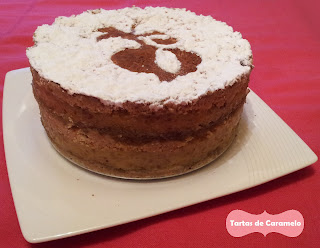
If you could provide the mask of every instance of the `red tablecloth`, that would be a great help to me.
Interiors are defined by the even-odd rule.
[[[320,156],[320,133],[319,129],[320,113],[320,23],[318,17],[320,6],[319,1],[257,1],[231,1],[215,0],[199,1],[177,0],[168,1],[153,0],[104,1],[70,0],[23,0],[0,0],[0,91],[2,96],[5,75],[7,71],[29,66],[24,50],[32,44],[32,35],[37,26],[46,23],[52,23],[56,16],[78,13],[88,9],[103,8],[109,9],[135,5],[140,6],[150,5],[154,6],[183,7],[204,15],[211,15],[215,18],[225,21],[243,34],[251,43],[254,57],[255,68],[252,73],[250,87]],[[279,247],[320,247],[320,241],[320,175],[319,162],[309,167],[284,177],[251,189],[158,216],[103,230],[70,238],[36,245],[31,245],[24,240],[19,227],[9,184],[3,147],[3,139],[0,138],[0,247],[133,247]],[[229,211],[238,209],[257,214],[265,211],[275,214],[292,209],[300,210],[305,220],[305,228],[301,235],[295,238],[290,238],[274,232],[265,237],[257,232],[240,238],[235,238],[229,235],[224,224]]]

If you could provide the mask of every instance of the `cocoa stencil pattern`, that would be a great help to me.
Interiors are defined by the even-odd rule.
[[[143,37],[152,36],[157,36],[169,37],[165,34],[157,31],[140,35],[136,35],[134,31],[134,26],[133,26],[130,33],[123,32],[113,27],[106,27],[98,29],[97,31],[105,33],[97,37],[98,42],[104,39],[108,39],[114,37],[120,37],[124,39],[133,40],[137,42],[141,45],[139,49],[128,48],[112,55],[111,60],[117,65],[125,69],[135,72],[153,73],[158,77],[160,81],[171,81],[178,76],[181,76],[197,70],[197,65],[201,63],[201,57],[194,53],[182,50],[178,48],[165,48],[165,45],[175,44],[178,40],[173,37],[163,39],[155,38],[151,40],[160,45],[164,46],[163,51],[168,51],[174,54],[180,63],[180,67],[178,71],[174,73],[164,70],[156,64],[156,51],[161,48],[145,43]]]

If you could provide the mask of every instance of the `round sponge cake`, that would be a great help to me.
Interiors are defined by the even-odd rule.
[[[204,166],[216,158],[226,150],[234,138],[248,91],[249,76],[252,69],[252,54],[249,42],[227,24],[215,20],[209,16],[202,16],[183,9],[156,8],[148,7],[144,9],[134,7],[116,10],[98,10],[88,11],[76,16],[66,17],[58,17],[52,25],[39,26],[34,35],[34,46],[27,49],[33,77],[33,93],[39,105],[43,125],[54,147],[64,156],[79,165],[90,170],[107,175],[126,178],[160,178],[182,174]]]

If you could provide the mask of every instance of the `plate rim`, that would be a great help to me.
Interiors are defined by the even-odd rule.
[[[14,202],[15,209],[18,216],[19,224],[23,235],[26,240],[31,243],[39,243],[82,234],[107,228],[127,223],[146,218],[158,215],[193,205],[199,203],[214,199],[245,190],[268,182],[302,169],[311,165],[318,160],[317,156],[310,148],[278,115],[258,96],[257,96],[252,89],[250,94],[253,94],[260,99],[262,103],[263,103],[294,133],[300,140],[302,142],[308,147],[310,152],[309,161],[305,163],[305,165],[298,169],[294,168],[291,171],[289,170],[285,173],[273,178],[263,181],[263,179],[260,183],[252,185],[248,185],[238,189],[238,190],[223,194],[217,197],[213,197],[209,196],[199,201],[198,200],[194,201],[179,207],[175,207],[171,209],[162,211],[158,211],[153,215],[148,215],[142,218],[138,217],[136,219],[127,221],[120,221],[119,223],[109,226],[102,225],[95,228],[89,228],[74,232],[65,233],[58,236],[54,236],[35,238],[29,236],[24,228],[24,226],[21,222],[21,217],[17,211],[16,200],[16,194],[13,189],[13,177],[10,163],[11,162],[9,157],[9,164],[7,156],[10,147],[8,133],[7,129],[7,125],[9,125],[9,119],[8,108],[10,108],[8,105],[10,90],[11,90],[8,85],[11,80],[14,80],[14,77],[22,73],[26,73],[30,71],[29,67],[19,69],[10,71],[6,74],[4,84],[3,93],[2,112],[3,136],[5,159],[7,167],[9,180],[13,198]],[[116,179],[119,180],[126,180],[124,179]]]

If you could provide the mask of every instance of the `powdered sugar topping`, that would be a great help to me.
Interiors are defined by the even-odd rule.
[[[233,84],[235,80],[251,70],[252,62],[252,54],[249,42],[243,38],[239,32],[234,32],[231,27],[208,16],[197,15],[192,12],[181,9],[156,8],[148,7],[144,9],[135,7],[116,10],[102,10],[88,11],[76,16],[66,17],[58,17],[52,25],[39,26],[34,35],[35,45],[27,49],[27,53],[31,66],[35,68],[41,76],[57,83],[71,94],[77,93],[96,97],[105,102],[112,102],[119,104],[128,101],[145,103],[160,106],[169,102],[179,103],[192,101],[200,96]],[[162,69],[171,73],[177,73],[180,69],[180,62],[174,54],[166,49],[178,49],[196,54],[201,57],[201,62],[197,67],[196,71],[177,77],[170,82],[162,81],[153,73],[134,72],[123,68],[113,63],[111,56],[126,49],[138,49],[142,46],[137,41],[116,37],[101,40],[97,43],[97,37],[103,34],[97,30],[104,27],[112,27],[129,34],[134,26],[134,35],[140,35],[144,42],[157,48],[156,55],[156,64]],[[158,44],[154,39],[167,39],[171,37],[176,39],[175,44]],[[153,32],[164,33],[146,36],[142,35]]]
[[[160,68],[168,72],[172,73],[176,73],[180,70],[181,64],[181,63],[177,58],[175,54],[170,51],[167,51],[159,48],[159,49],[156,50],[156,59],[155,61]]]

